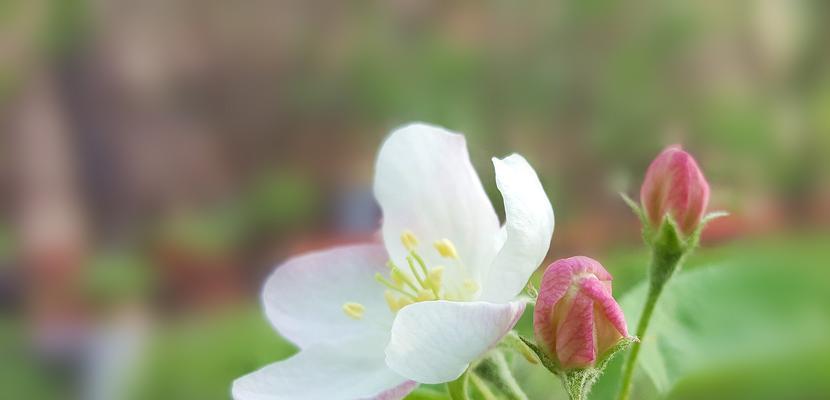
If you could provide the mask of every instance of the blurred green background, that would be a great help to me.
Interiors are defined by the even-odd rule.
[[[636,398],[820,399],[830,397],[830,117],[830,3],[804,0],[710,1],[659,1],[561,0],[538,2],[396,0],[385,2],[282,1],[238,2],[175,0],[6,0],[0,2],[0,382],[10,399],[225,399],[234,378],[295,352],[271,330],[257,302],[264,275],[290,254],[371,238],[380,217],[371,195],[372,164],[380,141],[394,126],[424,120],[466,134],[473,162],[497,210],[501,205],[488,157],[519,152],[535,167],[555,208],[557,222],[548,261],[581,253],[599,259],[615,277],[615,291],[632,326],[636,320],[648,258],[640,242],[637,223],[616,192],[636,193],[647,164],[666,145],[679,142],[697,158],[712,186],[712,207],[732,213],[708,227],[702,245],[661,303],[636,378]],[[565,399],[556,379],[518,358],[513,366],[532,399]],[[621,366],[616,361],[593,391],[592,399],[613,399]],[[421,388],[412,399],[443,398],[432,388]],[[519,327],[529,333],[528,318]]]

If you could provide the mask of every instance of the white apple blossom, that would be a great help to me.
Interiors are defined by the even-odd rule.
[[[374,192],[383,212],[382,243],[340,247],[293,258],[277,268],[267,281],[262,295],[266,314],[276,330],[299,347],[300,353],[235,380],[232,391],[236,400],[319,399],[400,399],[421,383],[441,383],[457,379],[467,367],[497,344],[512,329],[526,306],[518,297],[529,278],[547,253],[554,225],[553,210],[534,171],[522,156],[514,154],[503,159],[493,158],[497,185],[503,197],[507,222],[502,226],[468,157],[464,136],[431,125],[413,124],[395,130],[382,145],[377,159]]]

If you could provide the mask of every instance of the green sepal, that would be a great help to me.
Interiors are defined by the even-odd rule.
[[[719,211],[710,213],[703,217],[694,232],[685,239],[673,218],[667,214],[656,234],[652,239],[650,244],[652,248],[654,260],[652,260],[652,284],[662,286],[682,264],[683,259],[697,247],[703,230],[710,221],[728,215],[726,212]]]
[[[593,367],[564,370],[559,366],[557,361],[552,358],[533,341],[520,335],[516,335],[525,345],[535,353],[542,365],[552,373],[560,377],[567,392],[572,400],[581,400],[585,399],[592,386],[598,377],[601,376],[610,361],[618,354],[626,350],[633,344],[640,341],[635,337],[629,337],[621,338],[616,344],[601,355]]]
[[[556,375],[560,374],[561,370],[556,360],[552,358],[542,349],[533,341],[520,335],[516,335],[537,357],[543,366],[547,369],[552,373]]]
[[[596,364],[595,368],[603,371],[607,366],[610,361],[618,354],[626,350],[634,344],[640,342],[640,338],[633,336],[621,338],[616,345],[605,351],[599,358]]]
[[[666,216],[652,241],[652,260],[650,272],[650,281],[653,286],[662,287],[679,267],[684,256],[690,252],[694,247],[694,243],[690,243],[683,239],[676,224],[671,216]]]
[[[571,400],[585,400],[597,379],[601,376],[611,359],[618,354],[627,349],[632,345],[640,340],[635,337],[627,337],[619,340],[617,344],[608,350],[601,356],[593,367],[574,369],[563,372],[560,376],[566,391]]]
[[[643,239],[647,244],[651,244],[651,237],[652,235],[651,228],[646,215],[645,212],[640,205],[623,192],[620,192],[619,194],[625,203],[629,206],[632,211],[639,219],[641,223],[642,229],[642,235]]]

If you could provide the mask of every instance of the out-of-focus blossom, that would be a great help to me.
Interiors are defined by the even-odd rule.
[[[612,277],[599,262],[585,256],[577,256],[556,261],[548,267],[543,276],[536,305],[534,317],[534,330],[537,341],[541,348],[555,360],[561,370],[590,367],[595,365],[599,358],[613,347],[623,338],[629,335],[622,310],[612,296],[611,282]]]
[[[674,145],[667,148],[652,162],[647,171],[640,193],[642,206],[649,224],[654,228],[658,228],[667,215],[671,215],[684,235],[689,235],[695,231],[703,216],[709,200],[709,186],[693,157],[678,146]]]
[[[300,352],[290,359],[270,365],[234,381],[233,394],[236,399],[400,399],[420,383],[437,383],[455,380],[473,362],[497,344],[514,326],[526,305],[517,297],[547,252],[554,225],[553,210],[533,169],[523,157],[514,154],[503,159],[493,159],[498,187],[505,201],[506,224],[502,227],[469,160],[464,137],[433,126],[415,124],[398,129],[385,140],[377,159],[374,192],[383,212],[382,243],[342,247],[297,257],[276,268],[262,291],[266,314],[276,329],[300,348]]]

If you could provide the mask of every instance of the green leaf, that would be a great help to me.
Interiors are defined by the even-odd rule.
[[[635,382],[634,398],[649,398],[644,388],[651,386],[659,394],[666,394],[685,380],[722,371],[745,371],[762,363],[769,365],[791,361],[797,364],[815,355],[830,356],[830,345],[826,339],[826,332],[830,331],[830,318],[816,300],[826,297],[806,269],[799,273],[794,265],[761,267],[761,261],[749,263],[745,260],[727,265],[699,269],[679,274],[668,282],[654,312],[648,333],[642,339],[642,347],[638,365],[642,373]],[[642,284],[622,298],[621,303],[631,327],[636,322],[646,294],[646,285]]]

